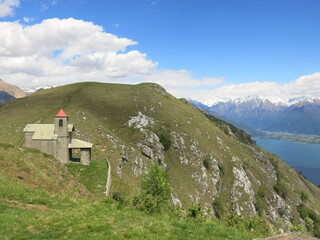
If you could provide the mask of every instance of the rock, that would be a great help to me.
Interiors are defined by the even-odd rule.
[[[146,126],[154,124],[155,121],[154,120],[152,117],[147,117],[149,116],[144,115],[140,112],[139,111],[137,116],[132,116],[130,120],[127,123],[127,124],[129,127],[140,128],[146,127]]]
[[[174,206],[178,206],[180,209],[182,206],[181,201],[176,197],[172,194],[171,195],[171,199]]]
[[[231,201],[233,204],[233,209],[238,215],[242,215],[244,208],[242,207],[246,206],[247,207],[246,211],[246,215],[250,216],[255,215],[256,215],[256,210],[254,205],[255,199],[255,195],[251,185],[251,183],[245,171],[242,167],[240,168],[233,167],[232,171],[234,176],[234,181],[232,186],[231,195]],[[239,204],[241,201],[241,207]],[[245,193],[246,197],[243,196]]]

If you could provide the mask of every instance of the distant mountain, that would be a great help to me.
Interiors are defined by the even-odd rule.
[[[193,104],[209,111],[217,113],[228,119],[246,124],[252,127],[267,131],[277,131],[301,134],[313,134],[320,135],[320,98],[303,97],[286,100],[274,97],[267,97],[249,96],[251,97],[239,98],[223,98],[219,97],[201,102],[192,101]]]
[[[0,91],[0,104],[1,104],[11,101],[15,99],[16,98],[6,92],[2,91]]]
[[[3,91],[7,93],[16,98],[21,98],[26,96],[26,93],[18,87],[14,85],[12,85],[0,79],[0,91]]]
[[[23,89],[24,92],[28,95],[33,94],[33,93],[47,89],[53,88],[55,86],[49,85],[45,86],[38,86],[40,87],[31,88]]]

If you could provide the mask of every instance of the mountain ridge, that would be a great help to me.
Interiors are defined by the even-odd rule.
[[[211,107],[219,103],[230,103],[230,102],[238,104],[249,102],[253,100],[257,101],[258,102],[265,102],[267,101],[275,105],[291,106],[292,105],[302,102],[309,102],[320,101],[320,97],[310,97],[304,96],[292,98],[287,99],[274,96],[260,97],[262,96],[252,95],[253,96],[237,97],[223,97],[219,96],[205,100],[194,100],[190,98],[191,101],[195,101],[201,103],[207,107]]]
[[[3,91],[7,93],[16,98],[21,98],[26,96],[27,94],[22,90],[18,87],[14,85],[12,85],[8,83],[3,80],[0,79],[0,91]]]
[[[191,100],[189,101],[194,105],[200,107],[210,112],[214,112],[234,121],[243,123],[263,131],[286,132],[290,133],[316,135],[320,135],[320,98],[316,97],[302,97],[284,101],[277,99],[278,100],[255,96],[251,97],[241,98],[223,98],[225,99],[218,98],[215,100],[210,102],[199,102]]]

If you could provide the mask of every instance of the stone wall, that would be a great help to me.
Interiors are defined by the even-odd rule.
[[[80,158],[81,164],[86,165],[90,165],[91,151],[91,149],[81,149],[81,160]]]

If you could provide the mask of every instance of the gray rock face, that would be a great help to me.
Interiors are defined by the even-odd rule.
[[[256,212],[254,204],[255,200],[255,195],[251,185],[251,183],[245,171],[242,167],[240,168],[233,167],[232,171],[234,176],[234,181],[232,186],[231,195],[231,200],[233,205],[232,207],[236,214],[238,215],[242,215],[243,211],[245,211],[251,215],[256,215]],[[242,202],[241,206],[238,202]]]
[[[149,130],[140,127],[140,131],[144,134],[144,138],[142,142],[138,144],[139,150],[140,148],[142,154],[148,158],[152,160],[158,161],[162,166],[166,166],[165,162],[164,161],[164,147],[161,143],[159,137],[154,133]]]
[[[129,127],[140,128],[146,127],[146,126],[154,124],[154,119],[145,115],[144,115],[140,112],[139,111],[137,116],[132,116],[130,120],[127,123],[127,124]]]

